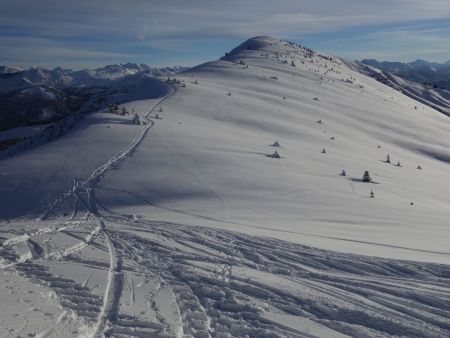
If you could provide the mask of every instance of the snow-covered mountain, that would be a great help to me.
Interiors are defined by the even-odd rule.
[[[362,63],[379,69],[400,77],[407,80],[431,87],[441,89],[450,90],[450,61],[443,63],[430,62],[419,59],[415,61],[407,63],[397,62],[389,62],[387,61],[381,62],[371,59],[365,59],[360,62]]]
[[[54,337],[390,337],[445,337],[450,335],[450,252],[448,248],[450,209],[450,121],[447,116],[362,73],[356,64],[271,37],[254,37],[221,58],[176,75],[176,79],[141,86],[141,91],[156,92],[151,99],[130,96],[124,106],[139,115],[140,125],[134,116],[124,116],[103,110],[87,116],[66,135],[52,142],[0,162],[0,199],[1,235],[0,306],[9,308],[0,320],[0,330],[9,334]]]
[[[117,65],[115,64],[95,69],[75,70],[65,69],[58,67],[52,70],[36,67],[31,68],[23,71],[19,70],[14,71],[14,68],[3,67],[0,73],[4,75],[0,77],[0,92],[8,92],[29,87],[30,85],[37,86],[46,86],[61,90],[70,87],[87,87],[107,85],[109,81],[140,73],[156,77],[167,76],[171,76],[187,69],[184,67],[176,67],[154,68],[144,64],[139,65],[131,63]]]
[[[345,63],[351,68],[374,78],[378,81],[397,90],[410,97],[439,111],[450,117],[450,90],[444,88],[437,85],[433,85],[426,83],[423,84],[414,80],[408,80],[409,76],[404,76],[404,74],[393,69],[389,71],[381,70],[384,68],[390,68],[388,67],[382,67],[379,69],[374,66],[361,62],[351,62],[344,60]],[[419,59],[416,63],[420,63]]]
[[[105,98],[117,92],[128,92],[150,77],[161,77],[170,76],[187,69],[183,67],[152,68],[146,65],[139,65],[129,63],[118,65],[111,65],[91,70],[74,71],[60,68],[49,70],[41,68],[31,68],[23,71],[17,69],[5,67],[0,68],[0,131],[26,126],[51,123],[76,113],[88,113],[102,108],[102,104],[94,104],[105,102]]]

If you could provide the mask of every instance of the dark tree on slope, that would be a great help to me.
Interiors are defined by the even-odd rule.
[[[372,180],[370,176],[369,171],[365,171],[362,178],[362,182],[371,182]]]
[[[277,151],[274,151],[274,153],[270,155],[266,155],[269,157],[280,159],[281,157]]]

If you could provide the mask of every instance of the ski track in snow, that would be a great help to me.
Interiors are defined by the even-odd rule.
[[[170,289],[175,297],[182,327],[182,335],[187,337],[232,336],[251,336],[314,337],[298,328],[278,324],[267,319],[271,312],[294,318],[307,318],[320,328],[352,336],[386,337],[405,334],[410,337],[442,337],[450,335],[450,271],[443,265],[391,260],[342,254],[310,248],[282,241],[256,237],[218,230],[141,220],[133,222],[125,219],[121,221],[108,220],[107,240],[110,257],[107,285],[94,336],[108,336],[165,337],[176,336],[175,330],[158,317],[147,321],[122,311],[120,303],[124,274],[135,273],[153,276]],[[153,304],[156,309],[161,304]]]
[[[91,328],[90,337],[239,337],[247,335],[253,337],[312,337],[334,335],[381,337],[404,335],[411,337],[444,337],[450,335],[450,270],[444,265],[393,260],[344,254],[311,248],[283,241],[206,228],[151,221],[143,219],[132,220],[126,215],[107,216],[100,213],[91,213],[94,224],[88,224],[91,217],[83,217],[73,223],[90,230],[82,242],[59,249],[59,255],[47,253],[40,237],[48,234],[50,228],[27,237],[3,243],[1,255],[4,260],[13,260],[14,248],[22,243],[32,243],[35,253],[29,261],[15,263],[14,267],[20,274],[52,289],[65,309],[76,314],[77,318]],[[108,255],[110,263],[96,267],[104,270],[107,276],[103,296],[94,295],[86,284],[91,277],[81,276],[79,281],[54,274],[42,263],[56,259],[77,264],[84,264],[73,252],[86,250],[100,236],[105,244],[102,248]],[[123,293],[123,284],[130,274],[141,275],[158,282],[159,288],[147,294],[147,311],[157,315],[129,313],[122,304],[124,297],[135,299],[135,287],[128,297]],[[164,315],[164,304],[157,301],[157,295],[167,289],[173,297],[173,319]],[[64,316],[44,336],[68,333]],[[292,323],[300,318],[307,319],[309,324],[303,329]],[[291,319],[285,323],[274,320],[274,315]],[[66,226],[62,234],[76,230]]]
[[[132,259],[139,257],[139,264],[163,276],[175,292],[183,319],[183,331],[194,336],[208,336],[213,326],[216,335],[221,331],[230,333],[236,327],[237,336],[246,333],[257,336],[275,332],[283,336],[302,336],[302,332],[268,325],[261,316],[266,311],[306,317],[335,330],[352,335],[364,333],[363,326],[384,336],[407,333],[411,336],[421,336],[438,337],[449,333],[449,302],[450,290],[446,284],[450,275],[445,266],[429,264],[421,267],[419,263],[394,261],[340,254],[303,247],[285,242],[192,227],[181,228],[177,225],[142,223],[140,231],[134,229],[138,224],[132,223],[133,229],[119,230],[120,234],[115,234],[117,243],[127,243],[126,257]],[[298,288],[297,292],[285,290],[283,286],[285,280],[293,281]],[[186,317],[184,299],[190,299],[190,316]],[[168,241],[173,241],[184,247],[174,251]],[[143,236],[133,234],[143,232]]]
[[[53,210],[70,197],[75,196],[83,201],[80,194],[87,191],[90,197],[92,197],[92,191],[95,189],[102,178],[107,172],[113,168],[118,168],[121,162],[132,155],[135,150],[139,145],[146,135],[149,129],[153,126],[154,122],[149,119],[150,114],[168,98],[173,95],[176,91],[174,87],[172,87],[172,92],[155,103],[143,116],[147,124],[143,125],[135,136],[127,146],[122,149],[110,159],[102,165],[94,170],[90,176],[90,177],[80,184],[75,183],[73,189],[64,193],[48,205],[47,209],[40,218],[45,219],[50,216]],[[92,208],[92,205],[87,207]]]
[[[122,277],[121,270],[121,262],[116,255],[115,249],[103,219],[99,220],[103,235],[107,243],[108,251],[110,260],[104,297],[103,298],[103,305],[101,309],[98,321],[96,325],[93,337],[100,337],[102,336],[108,321],[113,322],[116,320],[116,314],[121,291]]]
[[[120,270],[121,263],[115,252],[114,245],[111,240],[104,219],[98,215],[98,207],[95,199],[94,190],[103,176],[111,169],[119,166],[121,162],[131,155],[139,145],[153,124],[149,117],[156,107],[173,94],[175,90],[156,103],[143,116],[146,122],[129,144],[101,166],[94,170],[90,177],[81,184],[75,183],[73,189],[63,194],[51,203],[42,216],[41,220],[48,218],[54,210],[69,197],[74,196],[85,205],[89,212],[77,223],[78,227],[91,216],[96,219],[98,225],[80,242],[74,245],[55,252],[46,253],[43,248],[34,238],[44,234],[49,234],[66,230],[67,226],[44,228],[29,234],[20,235],[9,239],[1,243],[1,252],[2,260],[9,262],[6,264],[2,263],[2,268],[10,268],[14,266],[21,272],[33,278],[37,278],[41,281],[49,282],[52,287],[55,279],[41,266],[29,262],[41,258],[50,260],[55,258],[61,259],[87,247],[97,235],[102,235],[106,241],[110,259],[104,295],[101,308],[97,309],[94,313],[98,312],[98,318],[93,328],[92,337],[103,336],[108,322],[114,322],[120,297],[122,278]],[[29,251],[23,258],[16,255],[11,247],[21,242],[25,242]],[[81,285],[74,284],[85,291],[90,275]],[[80,195],[83,191],[88,193],[88,200],[84,201]],[[72,219],[77,215],[77,204],[75,204]],[[63,281],[73,285],[72,281]]]
[[[28,261],[14,262],[14,266],[20,274],[49,287],[55,292],[62,306],[74,313],[91,328],[91,337],[240,337],[245,335],[257,337],[306,337],[325,336],[331,333],[354,336],[383,337],[401,335],[412,337],[442,337],[450,335],[450,270],[445,265],[399,261],[331,252],[307,247],[274,239],[262,238],[220,230],[143,220],[130,220],[127,215],[110,217],[93,211],[90,215],[96,221],[82,242],[47,254],[39,237],[49,233],[51,228],[3,243],[1,255],[4,260],[13,260],[15,246],[25,242],[33,253]],[[109,255],[109,265],[99,267],[107,271],[103,297],[92,294],[86,285],[91,276],[78,281],[52,274],[42,263],[56,258],[63,261],[67,259],[76,264],[84,264],[72,254],[87,249],[99,235],[106,242],[103,248]],[[123,284],[129,273],[148,276],[160,285],[158,289],[148,295],[147,308],[158,315],[153,317],[131,313],[123,309]],[[154,300],[162,288],[169,289],[174,298],[173,311],[179,319],[164,317],[163,305]],[[277,314],[293,320],[307,318],[309,325],[303,330],[294,324],[283,324],[270,319]],[[65,332],[65,319],[60,320],[42,336]],[[76,223],[78,227],[87,226],[90,216],[84,216]],[[134,284],[128,299],[136,297]],[[73,229],[66,226],[63,233]]]
[[[103,298],[88,295],[90,311],[78,311],[88,322],[93,320],[94,336],[176,337],[177,333],[174,327],[167,324],[162,316],[144,319],[123,311],[121,305],[123,282],[127,273],[144,274],[158,280],[163,287],[169,288],[175,299],[182,335],[188,337],[254,336],[305,337],[316,336],[294,326],[282,325],[269,319],[272,313],[294,318],[307,318],[322,330],[354,336],[383,337],[401,335],[412,337],[443,337],[450,335],[450,272],[445,265],[399,261],[337,253],[310,248],[282,241],[205,228],[142,220],[134,221],[98,216],[110,260],[107,269],[107,281]],[[69,287],[89,292],[85,285],[51,275],[37,262],[19,264],[19,272],[29,276],[51,282],[63,305],[70,307],[64,299],[70,296],[75,307],[87,307],[81,295],[69,293]],[[154,303],[150,306],[158,313],[161,304]]]

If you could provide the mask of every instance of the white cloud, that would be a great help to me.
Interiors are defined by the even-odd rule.
[[[138,46],[155,48],[176,53],[191,52],[193,42],[205,39],[242,39],[261,34],[293,39],[299,38],[312,33],[336,31],[361,26],[378,26],[388,24],[404,24],[426,20],[434,20],[450,17],[450,2],[446,0],[324,0],[279,0],[275,1],[249,0],[232,0],[222,1],[200,0],[80,0],[76,1],[46,0],[0,0],[0,28],[5,35],[44,38],[53,43],[41,47],[49,50],[35,52],[29,55],[36,58],[57,52],[62,57],[79,53],[87,58],[98,59],[104,53],[105,59],[125,57],[129,54],[133,55]],[[27,49],[19,38],[16,43],[0,46],[0,63],[5,62],[5,55],[21,57],[20,53]],[[375,41],[382,36],[367,36]]]

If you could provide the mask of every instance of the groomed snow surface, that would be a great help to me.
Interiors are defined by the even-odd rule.
[[[450,337],[450,224],[450,150],[450,118],[358,72],[338,58],[320,55],[302,47],[266,37],[257,37],[241,45],[222,60],[201,65],[163,84],[172,89],[160,98],[127,102],[126,107],[139,113],[141,125],[132,124],[131,117],[101,112],[88,116],[63,138],[0,162],[0,302],[0,337],[399,337]],[[363,172],[369,171],[372,182],[362,182]]]

